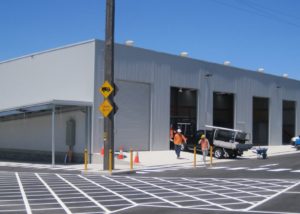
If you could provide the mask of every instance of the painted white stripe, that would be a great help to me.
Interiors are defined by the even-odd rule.
[[[270,169],[268,168],[264,168],[260,167],[262,168],[258,168],[246,169],[249,171],[261,171]]]
[[[241,170],[249,168],[247,167],[237,167],[235,168],[229,168],[226,170],[233,170],[231,171],[237,170]]]
[[[140,171],[136,171],[137,174],[148,174],[148,172]]]
[[[109,210],[105,207],[99,203],[94,199],[86,193],[80,189],[78,188],[73,184],[61,176],[57,174],[55,175],[65,182],[75,189],[82,194],[91,201],[95,204],[100,208],[104,210],[105,212],[110,213],[110,210]]]
[[[136,206],[134,205],[132,206],[131,206],[120,209],[113,211],[110,213],[115,213],[129,209],[133,208],[134,207]]]
[[[23,186],[18,173],[17,172],[15,173],[18,183],[21,193],[25,206],[27,213],[28,214],[32,214],[30,206],[24,190]]]
[[[286,188],[279,192],[275,194],[270,197],[269,197],[264,200],[263,200],[256,204],[245,209],[243,210],[245,211],[249,211],[254,208],[272,199],[285,192],[286,192],[291,189],[299,185],[300,185],[300,182],[299,182],[295,184],[287,188]]]
[[[288,168],[278,168],[280,169],[277,169],[267,170],[271,172],[275,172],[288,171],[292,169]]]
[[[48,190],[57,201],[60,204],[67,214],[72,214],[72,213],[68,208],[62,201],[55,193],[45,181],[36,173],[35,174],[36,176],[43,184]]]
[[[264,197],[261,195],[257,194],[252,191],[250,192],[244,190],[246,190],[253,187],[250,186],[250,187],[245,186],[245,185],[230,181],[222,180],[222,183],[219,185],[223,188],[228,189],[233,189],[237,192],[236,193],[240,192],[238,193],[245,193],[249,195],[253,195],[255,197]],[[234,186],[226,186],[222,184],[225,183],[234,184]],[[242,188],[235,188],[238,186],[243,186],[244,188],[240,189]],[[215,178],[211,179],[214,180],[218,182],[219,180]],[[241,198],[243,197],[238,197]]]
[[[211,168],[207,168],[210,169],[224,169],[229,167],[209,167]]]
[[[142,170],[145,172],[163,172],[167,170],[164,170],[154,169],[150,169],[148,170]]]
[[[173,205],[177,207],[182,207],[182,206],[172,202],[168,200],[163,198],[151,193],[145,191],[129,185],[118,181],[108,177],[104,176],[101,177],[103,177],[110,180],[122,185],[123,185],[132,189],[134,189],[140,192],[143,192],[145,194],[150,195],[155,198],[158,199],[162,200],[163,201]]]
[[[211,186],[216,187],[216,189],[220,190],[221,189],[226,189],[231,190],[233,189],[228,187],[224,187],[221,185],[215,185],[217,184],[208,183],[203,181],[199,181],[189,180],[185,178],[182,178],[180,179],[185,180],[193,183],[197,183],[201,185],[202,184]],[[222,197],[223,199],[224,197],[227,198],[232,199],[238,201],[249,204],[254,204],[254,203],[247,201],[244,200],[237,197],[233,197],[229,195],[226,195],[221,193],[213,192],[215,191],[205,190],[208,192]],[[235,190],[243,193],[245,193],[244,191],[240,190]],[[189,186],[190,188],[194,188],[195,187]],[[216,199],[215,197],[214,199]]]
[[[87,178],[80,175],[77,176],[99,187],[119,197],[127,201],[133,205],[135,206],[138,204],[133,201],[121,195],[116,192],[101,185]]]
[[[9,212],[14,212],[19,213],[20,212],[27,211],[24,209],[18,209],[14,210],[9,210]],[[6,210],[0,210],[0,213],[8,214],[8,211]]]
[[[290,172],[294,172],[299,173],[300,171],[300,170],[294,170]]]
[[[272,164],[262,165],[259,167],[270,167],[279,165],[277,162],[276,164]]]
[[[234,184],[238,186],[242,186],[242,188],[238,188],[239,190],[243,190],[241,189],[245,190],[250,188],[254,188],[253,187],[258,189],[258,190],[262,189],[263,190],[267,190],[267,189],[260,187],[254,186],[250,186],[247,184],[243,184],[240,179],[240,181],[235,181],[221,180],[222,182],[227,183]],[[265,197],[265,196],[254,193],[254,191],[250,191],[252,192],[248,192],[246,193],[258,196]],[[251,182],[255,182],[253,181],[257,182],[254,180],[253,180]],[[215,179],[213,180],[217,180],[219,179]],[[272,191],[274,190],[269,190]],[[248,181],[250,182],[250,180]]]
[[[166,189],[166,190],[189,197],[195,199],[199,201],[203,201],[204,202],[215,206],[220,207],[226,210],[233,210],[229,208],[228,208],[218,204],[212,202],[205,199],[199,198],[200,197],[195,197],[191,195],[186,194],[179,192],[176,191],[171,189]],[[182,184],[173,182],[159,178],[155,178],[155,179],[165,182],[174,184],[174,186],[181,186],[190,188],[197,189],[201,191],[205,191],[208,192],[210,191],[204,190],[199,188],[191,187],[187,185]],[[159,187],[162,188],[164,187]]]
[[[252,186],[255,188],[266,190],[269,191],[273,191],[278,192],[276,191],[275,190],[261,187],[255,186],[255,183],[264,184],[264,185],[280,187],[284,188],[286,186],[282,185],[281,185],[274,183],[274,180],[265,180],[267,181],[260,180],[246,179],[242,179],[249,182],[254,185]],[[270,188],[272,188],[271,186]]]

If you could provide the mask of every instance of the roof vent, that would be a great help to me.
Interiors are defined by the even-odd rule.
[[[180,56],[183,57],[188,57],[188,52],[184,51],[180,53]]]
[[[229,61],[224,61],[224,63],[223,64],[227,66],[228,66],[232,63]]]
[[[284,73],[283,76],[284,78],[288,78],[288,74],[286,73]]]
[[[264,72],[264,68],[258,68],[257,71],[263,73]]]
[[[133,46],[134,45],[134,41],[132,40],[126,40],[125,43],[126,46]]]

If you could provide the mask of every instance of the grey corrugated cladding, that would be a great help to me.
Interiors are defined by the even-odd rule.
[[[300,82],[295,80],[280,77],[276,76],[219,64],[213,63],[151,51],[139,48],[116,45],[115,52],[115,79],[119,80],[150,83],[151,87],[151,113],[150,148],[153,150],[168,149],[168,134],[170,115],[170,86],[198,89],[198,113],[197,118],[198,122],[197,127],[201,127],[205,124],[212,124],[213,91],[217,91],[235,93],[235,121],[234,126],[252,133],[252,102],[253,96],[260,97],[266,97],[270,99],[269,143],[274,145],[281,144],[282,134],[281,135],[282,113],[282,100],[292,100],[299,103]],[[296,118],[296,133],[300,133],[299,127],[299,120]],[[99,52],[103,53],[103,43],[99,42]],[[103,69],[102,65],[98,61],[96,69]],[[300,110],[299,106],[297,103],[296,111],[298,116]]]

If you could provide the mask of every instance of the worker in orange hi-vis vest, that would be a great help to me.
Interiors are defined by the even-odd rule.
[[[170,144],[170,149],[173,150],[174,148],[174,141],[173,143],[174,139],[174,134],[176,133],[173,128],[171,124],[170,129],[170,133],[168,134],[170,134],[169,138]]]
[[[209,143],[209,142],[205,135],[201,135],[201,137],[198,143],[201,145],[201,149],[203,158],[203,162],[206,167],[206,157],[208,153]]]
[[[187,138],[180,132],[182,132],[181,129],[178,129],[176,135],[175,133],[174,140],[175,152],[177,156],[177,159],[181,158],[180,157],[181,147],[183,143],[186,143]]]

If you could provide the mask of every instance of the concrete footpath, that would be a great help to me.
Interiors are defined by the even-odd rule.
[[[194,154],[191,152],[181,152],[181,158],[178,160],[174,151],[175,150],[169,150],[165,151],[147,151],[139,152],[138,155],[139,163],[133,163],[133,171],[148,169],[154,168],[185,167],[194,167]],[[95,154],[99,156],[98,157],[97,164],[88,164],[87,170],[84,169],[84,164],[66,164],[68,165],[57,164],[53,166],[50,164],[32,163],[20,162],[4,161],[0,161],[0,167],[5,167],[37,169],[44,169],[53,171],[57,170],[72,171],[81,171],[83,175],[88,173],[99,174],[105,174],[107,175],[111,173],[107,170],[103,170],[103,157],[99,154]],[[115,174],[127,172],[129,173],[132,172],[130,169],[130,159],[128,151],[123,153],[124,157],[125,158],[121,160],[117,159],[118,154],[116,151],[115,158],[115,167],[111,174]],[[300,155],[300,151],[298,151],[290,145],[284,146],[276,146],[262,147],[264,148],[268,148],[267,155],[268,153],[268,158],[272,158],[272,156],[296,153]],[[213,158],[213,164],[218,165],[218,163],[232,161],[238,161],[242,159],[252,159],[257,158],[255,147],[250,150],[244,153],[242,157],[239,157],[235,159],[217,159]],[[202,154],[196,154],[196,166],[203,166]],[[211,163],[209,155],[206,159],[207,164]],[[136,153],[135,151],[133,154],[133,159],[135,159]]]
[[[183,166],[193,166],[194,160],[194,154],[191,152],[181,152],[181,156],[178,160],[175,153],[172,149],[167,151],[148,151],[138,152],[139,162],[138,164],[134,163],[133,170],[139,170],[143,169],[160,167]],[[283,146],[265,146],[260,148],[268,148],[267,153],[269,159],[273,156],[297,153],[300,155],[300,151],[298,151],[290,145]],[[124,158],[125,159],[119,160],[117,158],[118,153],[115,154],[115,168],[112,173],[130,172],[130,154],[126,152],[123,152]],[[216,163],[231,161],[239,161],[239,159],[250,159],[257,158],[255,146],[250,150],[244,152],[243,156],[239,157],[235,159],[219,159],[213,158],[213,163],[218,164]],[[83,173],[96,172],[107,174],[109,172],[103,170],[103,163],[101,163],[103,160],[99,153],[100,163],[96,164],[89,164],[87,170],[84,170],[83,167],[79,167]],[[196,165],[203,165],[202,156],[201,154],[196,154]],[[209,155],[206,159],[207,163],[211,162]],[[133,159],[135,158],[136,152],[133,153]]]

